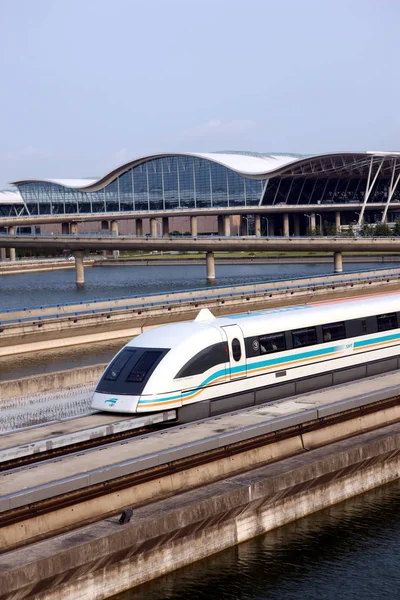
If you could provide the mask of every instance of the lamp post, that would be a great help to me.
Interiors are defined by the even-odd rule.
[[[269,219],[266,217],[263,218],[267,221],[267,237],[269,237]]]

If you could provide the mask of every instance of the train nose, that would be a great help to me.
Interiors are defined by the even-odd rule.
[[[118,395],[114,396],[110,394],[95,392],[92,399],[91,406],[92,409],[104,411],[124,413],[135,413],[137,409],[137,406],[140,396],[136,396]]]

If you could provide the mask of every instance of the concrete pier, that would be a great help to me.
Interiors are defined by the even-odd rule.
[[[76,283],[79,287],[80,286],[84,284],[84,267],[83,263],[84,253],[83,251],[75,251],[74,254],[75,258],[76,276]]]
[[[289,215],[288,213],[284,213],[283,218],[283,235],[284,237],[288,237],[290,235],[289,226]]]
[[[198,233],[198,225],[197,216],[191,216],[190,219],[191,236],[193,237],[197,237]]]
[[[207,280],[210,281],[214,281],[215,279],[215,262],[214,253],[212,252],[207,252],[206,255],[206,260]]]
[[[231,225],[230,216],[228,215],[224,215],[223,220],[223,227],[224,231],[223,235],[227,237],[230,237],[231,233]]]
[[[255,229],[255,235],[256,237],[260,237],[261,235],[261,216],[260,214],[256,214],[254,215]]]
[[[343,264],[342,253],[340,252],[335,252],[334,255],[334,272],[337,273],[342,273],[343,271]]]
[[[110,223],[111,235],[119,236],[118,220],[112,220]],[[119,256],[119,252],[118,250],[114,250],[113,252],[113,256],[114,258],[118,258]]]
[[[16,258],[16,252],[15,248],[10,248],[9,251],[9,255],[10,261],[15,262]],[[14,226],[10,226],[8,229],[9,236],[10,235],[15,235],[15,228]]]
[[[76,222],[71,222],[70,225],[70,233],[73,235],[78,235],[78,223]]]
[[[156,218],[151,218],[150,221],[150,232],[152,237],[157,237],[158,233],[157,228],[157,223],[158,223]]]
[[[338,211],[336,211],[335,214],[335,227],[337,235],[339,232],[340,234],[341,226],[341,213]]]
[[[0,248],[0,261],[2,262],[6,261],[6,248]]]
[[[310,218],[310,228],[312,232],[315,232],[316,230],[316,215],[315,213],[311,213]]]

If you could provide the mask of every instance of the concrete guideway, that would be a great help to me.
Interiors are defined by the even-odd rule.
[[[359,293],[372,294],[379,286],[379,292],[397,289],[400,269],[394,268],[357,273],[349,273],[339,276],[324,276],[220,288],[205,289],[132,298],[121,298],[69,305],[33,307],[26,310],[4,311],[0,314],[0,356],[80,344],[86,344],[114,339],[126,339],[134,337],[149,328],[169,322],[192,320],[201,308],[207,307],[218,316],[239,312],[271,308],[285,304],[308,303],[317,300],[349,296]]]
[[[0,569],[0,595],[10,594],[21,599],[30,597],[31,590],[39,590],[42,600],[73,600],[84,597],[88,600],[103,599],[143,583],[312,513],[396,479],[400,473],[400,424],[394,424],[321,447],[308,450],[262,466],[254,465],[243,473],[233,473],[220,481],[204,480],[202,486],[192,489],[182,488],[171,497],[163,498],[134,507],[131,523],[121,528],[116,517],[90,524],[47,540],[3,554]],[[206,474],[212,467],[203,468]]]
[[[3,473],[0,500],[0,514],[5,512],[87,487],[105,483],[111,480],[157,467],[267,434],[302,425],[397,396],[400,383],[400,373],[396,372],[356,381],[352,383],[301,395],[292,398],[231,413],[202,421],[174,427],[167,432],[153,433],[138,437],[130,441],[118,442],[108,445],[106,452],[96,449],[69,455],[54,462],[50,460],[37,465],[35,469],[23,468]],[[379,426],[400,419],[400,406],[398,402],[396,407],[385,414],[383,424],[377,419],[372,419],[369,425]],[[309,448],[314,443],[304,435],[303,446]],[[349,430],[342,426],[339,438],[349,434]],[[326,443],[323,436],[319,443]],[[360,427],[356,418],[356,428]],[[15,455],[19,450],[13,449]],[[83,435],[78,431],[77,436]]]
[[[176,420],[176,411],[172,410],[161,413],[120,417],[118,421],[115,414],[96,413],[92,415],[66,420],[51,424],[10,433],[0,436],[0,463],[8,462],[43,453],[94,440],[125,432],[131,432],[146,427],[170,422]]]

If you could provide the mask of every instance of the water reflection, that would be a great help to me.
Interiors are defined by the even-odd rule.
[[[308,517],[159,579],[152,583],[114,597],[113,600],[336,600],[398,600],[400,587],[400,482],[393,483]]]

